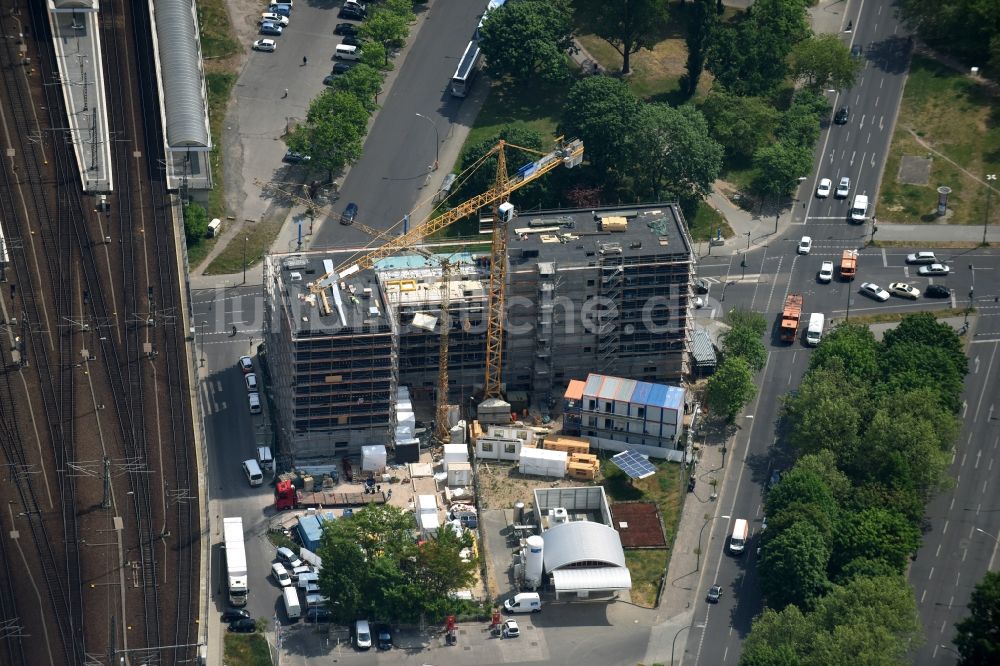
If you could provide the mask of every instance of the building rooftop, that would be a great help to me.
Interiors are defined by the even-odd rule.
[[[691,244],[684,226],[682,214],[675,205],[659,203],[624,207],[543,211],[535,213],[523,212],[512,222],[508,249],[512,264],[536,261],[544,274],[547,262],[578,265],[596,262],[599,257],[612,253],[619,253],[627,259],[636,259],[654,254],[676,254],[688,257],[691,253]]]
[[[607,376],[591,373],[588,377],[581,395],[622,402],[679,410],[683,407],[685,391],[678,387]],[[572,399],[568,388],[566,398]]]

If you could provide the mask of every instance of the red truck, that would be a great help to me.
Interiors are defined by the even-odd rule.
[[[278,481],[275,488],[275,508],[279,510],[314,507],[321,508],[341,506],[362,506],[372,503],[381,504],[387,501],[386,494],[382,492],[368,493],[359,492],[349,493],[323,491],[317,492],[308,492],[297,490],[289,479]]]
[[[784,306],[782,314],[780,332],[780,339],[785,342],[794,342],[802,312],[803,298],[802,294],[788,294]]]

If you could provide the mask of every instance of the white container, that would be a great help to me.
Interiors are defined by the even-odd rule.
[[[362,446],[362,471],[368,471],[379,472],[385,468],[387,455],[385,445],[372,445],[370,446]]]
[[[536,588],[541,584],[543,565],[544,541],[542,537],[537,535],[532,535],[526,540],[526,544],[524,550],[525,572],[525,585],[531,588]]]

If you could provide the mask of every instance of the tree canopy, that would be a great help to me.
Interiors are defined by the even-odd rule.
[[[753,373],[748,363],[743,359],[737,356],[728,356],[718,366],[714,374],[709,378],[706,388],[706,401],[710,410],[728,422],[733,422],[736,416],[751,399],[756,395],[757,387],[753,380]]]
[[[828,583],[826,572],[830,552],[818,529],[808,521],[797,521],[764,544],[761,559],[761,587],[771,608],[781,609],[793,603],[801,608],[811,608],[814,601],[827,591]]]
[[[995,71],[1000,71],[1000,13],[994,0],[951,0],[944,2],[937,0],[902,0],[899,4],[900,15],[911,29],[915,29],[923,40],[961,58],[970,66],[986,66]]]
[[[790,53],[791,71],[793,78],[803,82],[809,88],[817,92],[830,88],[838,90],[848,88],[853,84],[863,67],[863,60],[852,57],[850,51],[838,35],[829,33],[810,37],[796,44]]]
[[[962,666],[986,666],[1000,663],[1000,571],[989,571],[975,587],[968,605],[969,615],[956,624],[957,635],[954,641],[962,658]]]
[[[539,132],[523,125],[504,125],[493,135],[466,149],[461,160],[461,168],[463,172],[477,162],[483,160],[477,169],[453,188],[454,195],[448,201],[461,201],[482,193],[494,185],[498,161],[496,155],[482,159],[501,139],[510,144],[504,147],[509,170],[536,159],[536,155],[520,150],[516,146],[522,147],[541,152],[545,152],[547,148],[545,140]],[[511,198],[518,203],[518,208],[532,208],[545,198],[548,187],[546,178],[540,178],[512,193]]]
[[[736,95],[723,89],[713,89],[703,100],[700,107],[709,127],[710,134],[722,145],[728,155],[745,159],[752,157],[760,147],[765,146],[778,126],[782,114],[766,100],[760,97]]]
[[[363,139],[367,126],[368,112],[361,100],[348,92],[335,89],[327,89],[311,102],[305,122],[297,126],[286,139],[289,149],[312,156],[312,164],[327,169],[331,174],[358,159],[361,154]]]
[[[665,26],[668,14],[667,4],[661,0],[620,0],[616,2],[608,2],[604,0],[577,0],[576,5],[578,18],[582,20],[593,33],[611,45],[623,58],[622,74],[631,73],[630,56],[642,49],[649,49],[654,45]]]
[[[569,91],[559,132],[569,138],[579,138],[584,142],[587,159],[600,172],[612,171],[619,177],[634,168],[635,162],[627,140],[622,139],[631,136],[643,104],[622,80],[604,76],[592,76],[579,80]]]
[[[419,544],[413,537],[415,525],[413,515],[391,505],[370,505],[350,516],[325,523],[319,555],[330,566],[324,566],[320,575],[320,588],[329,601],[328,607],[338,623],[347,624],[362,616],[389,622],[415,622],[424,616],[440,620],[457,605],[449,594],[470,584],[476,565],[474,561],[462,562],[459,553],[472,542],[459,537],[451,529],[441,529],[436,536]]]
[[[490,12],[479,31],[479,43],[486,63],[485,68],[489,75],[497,79],[509,76],[515,85],[524,84],[535,78],[545,81],[558,81],[566,76],[565,54],[572,45],[573,22],[571,9],[568,0],[522,0],[515,3],[508,3]]]

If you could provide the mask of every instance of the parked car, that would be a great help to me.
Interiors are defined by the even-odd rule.
[[[710,289],[710,283],[703,278],[697,278],[694,282],[694,288],[696,293],[701,294],[705,294],[709,293]]]
[[[226,608],[221,615],[221,620],[224,622],[229,623],[246,618],[250,618],[250,614],[248,610],[240,608]]]
[[[271,21],[265,21],[260,24],[259,30],[260,34],[279,36],[283,33],[283,27]]]
[[[261,405],[259,393],[253,392],[248,394],[248,400],[249,410],[251,414],[260,414],[262,410]]]
[[[239,360],[239,366],[241,370],[244,374],[251,373],[254,371],[252,359],[250,356],[241,356]]]
[[[356,46],[360,47],[362,44],[362,40],[356,36],[344,36],[341,41],[341,44],[351,46]]]
[[[256,630],[256,623],[254,619],[250,618],[242,618],[229,623],[228,631],[236,633],[254,633]]]
[[[390,650],[393,646],[393,639],[390,626],[386,624],[380,624],[376,626],[376,647],[380,650]]]
[[[333,619],[333,613],[329,610],[325,608],[320,608],[314,607],[307,610],[305,618],[307,622],[313,623],[326,622],[331,622]]]
[[[520,634],[518,625],[516,620],[510,619],[504,622],[502,626],[502,636],[505,638],[514,638],[519,637]]]
[[[287,150],[283,158],[283,161],[290,164],[308,163],[312,157],[306,154],[290,150]]]
[[[834,124],[846,124],[849,119],[850,110],[848,105],[844,105],[837,111],[834,117]]]
[[[265,52],[273,52],[276,48],[276,42],[271,39],[260,39],[253,42],[252,46],[253,50]]]
[[[710,603],[718,603],[723,593],[721,586],[717,585],[710,586],[707,596],[707,601]]]
[[[859,292],[876,300],[884,302],[890,298],[890,294],[875,283],[866,282],[861,285]]]
[[[934,264],[920,266],[918,269],[918,274],[922,276],[937,276],[948,275],[950,272],[950,267],[946,265],[938,263],[932,263]]]
[[[835,198],[847,198],[849,194],[851,183],[850,178],[845,176],[841,178],[835,192]]]
[[[289,17],[273,12],[266,12],[261,15],[258,23],[271,22],[283,27],[289,26]]]
[[[822,178],[819,182],[819,184],[817,188],[816,195],[819,198],[825,198],[829,196],[831,191],[832,185],[832,181],[828,178]]]
[[[338,14],[338,18],[362,21],[365,17],[365,13],[351,7],[342,7]]]
[[[271,571],[273,579],[282,587],[286,587],[290,586],[292,582],[288,572],[281,563],[273,563],[271,566]]]
[[[834,270],[834,263],[831,261],[823,261],[818,276],[818,280],[823,283],[828,283],[832,281]]]
[[[356,24],[345,22],[338,23],[334,30],[334,34],[346,36],[354,36],[358,34],[358,28]]]
[[[340,223],[344,225],[352,225],[356,218],[358,213],[358,207],[356,203],[350,202],[347,206],[341,216]]]
[[[807,255],[810,253],[811,249],[812,240],[810,236],[803,236],[800,240],[797,250],[798,254]]]
[[[303,562],[298,558],[290,548],[286,547],[278,547],[276,550],[276,559],[293,570],[299,567],[303,566]]]
[[[852,58],[861,58],[863,54],[863,48],[860,44],[856,44],[852,46],[851,53]]]
[[[258,392],[258,385],[257,378],[255,373],[249,373],[244,376],[245,384],[248,392]]]
[[[950,289],[942,285],[936,284],[931,284],[926,287],[924,293],[924,297],[937,298],[950,298],[952,294]]]
[[[767,483],[767,489],[770,490],[780,482],[782,474],[780,470],[774,469],[771,473]]]
[[[359,620],[355,622],[353,631],[354,635],[354,640],[356,648],[360,650],[369,650],[372,646],[372,639],[369,624],[367,620]]]
[[[930,264],[939,263],[934,252],[932,251],[920,251],[907,255],[906,263],[911,264]]]
[[[915,300],[920,297],[920,292],[917,288],[906,283],[899,282],[895,282],[890,284],[888,289],[891,294]]]

